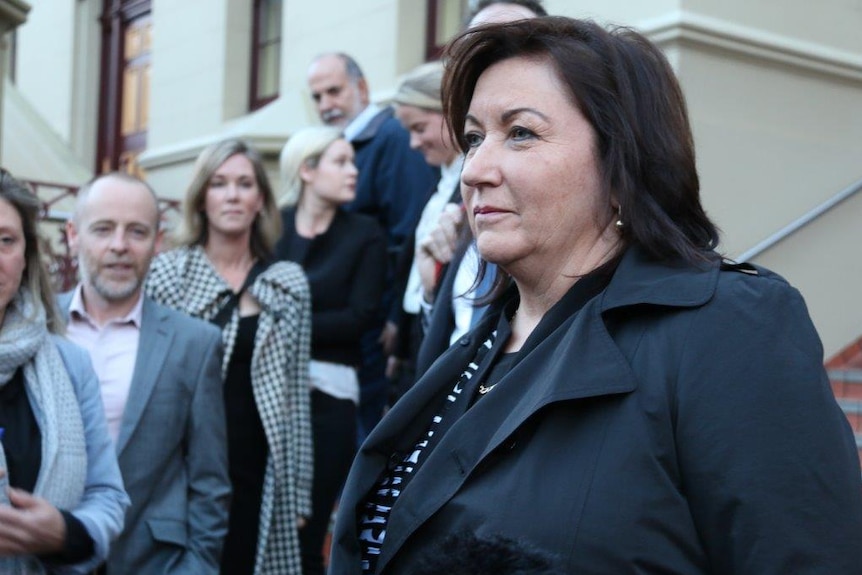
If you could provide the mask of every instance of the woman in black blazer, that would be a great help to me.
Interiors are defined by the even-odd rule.
[[[412,573],[423,557],[453,533],[471,532],[482,538],[504,537],[531,546],[554,558],[565,573],[579,574],[774,575],[857,575],[862,564],[862,490],[854,436],[831,391],[822,363],[822,348],[799,292],[769,270],[725,261],[715,252],[719,234],[701,206],[692,137],[681,90],[662,51],[636,32],[565,18],[540,18],[468,31],[449,47],[443,91],[447,121],[466,156],[461,179],[467,218],[482,258],[498,266],[491,307],[473,330],[448,349],[386,415],[360,449],[346,484],[333,537],[332,572],[341,575]]]
[[[312,492],[312,517],[300,531],[304,575],[323,574],[322,549],[333,507],[349,468],[356,446],[356,407],[360,398],[356,368],[361,362],[360,337],[372,324],[380,308],[386,273],[386,238],[379,224],[370,217],[345,211],[339,208],[354,199],[357,176],[352,147],[336,128],[320,127],[302,130],[291,136],[281,153],[283,235],[275,247],[275,257],[300,263],[308,277],[312,302],[312,337],[310,371],[312,428],[314,447],[314,476]]]

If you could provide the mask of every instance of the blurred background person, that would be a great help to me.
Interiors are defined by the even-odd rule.
[[[364,335],[362,345],[362,364],[359,371],[360,386],[359,425],[360,440],[364,438],[380,419],[389,399],[390,384],[386,374],[386,358],[394,347],[397,334],[393,328],[384,330],[387,312],[398,295],[393,288],[396,262],[414,228],[427,193],[438,179],[439,173],[428,165],[417,151],[410,149],[408,135],[395,117],[393,107],[380,107],[370,101],[370,89],[362,69],[352,57],[343,53],[328,53],[317,56],[310,64],[307,75],[308,87],[321,120],[324,124],[343,129],[345,137],[352,144],[355,154],[354,162],[359,172],[355,199],[344,206],[347,211],[358,212],[374,217],[386,232],[389,257],[387,268],[387,284],[383,298],[383,308],[372,328]]]
[[[280,162],[283,187],[280,202],[283,234],[275,248],[275,258],[300,263],[307,276],[311,293],[311,416],[314,450],[314,466],[311,516],[300,532],[304,575],[324,574],[323,546],[334,505],[350,467],[357,445],[356,418],[360,394],[357,368],[361,362],[361,336],[375,321],[379,314],[386,276],[386,236],[376,220],[363,214],[348,212],[341,207],[355,198],[357,177],[353,148],[337,128],[311,127],[294,133],[282,150]]]
[[[388,413],[360,449],[345,486],[333,540],[332,573],[410,574],[421,555],[453,532],[518,540],[564,562],[561,566],[568,573],[805,574],[855,574],[862,563],[862,496],[859,460],[853,433],[834,397],[822,363],[823,350],[800,293],[779,276],[763,268],[725,261],[715,250],[720,236],[701,206],[693,141],[682,91],[663,53],[643,36],[629,29],[606,30],[594,22],[547,17],[473,29],[451,43],[443,92],[446,118],[466,156],[462,177],[464,206],[481,257],[497,267],[491,307],[474,329],[441,357]]]
[[[428,165],[440,169],[440,178],[430,194],[421,190],[405,190],[406,194],[425,194],[426,200],[418,222],[401,255],[396,274],[399,279],[396,301],[390,314],[390,321],[396,326],[397,342],[390,357],[389,373],[396,379],[397,396],[413,385],[416,357],[422,337],[420,310],[423,297],[423,288],[414,252],[437,223],[439,216],[448,202],[460,202],[460,175],[463,157],[453,141],[442,113],[441,88],[443,73],[443,63],[438,61],[424,64],[411,71],[402,79],[393,98],[396,116],[410,136],[410,147],[422,153]],[[432,272],[432,282],[436,283],[441,269],[435,268]]]
[[[540,0],[481,0],[475,4],[468,19],[467,28],[471,28],[486,24],[503,23],[549,15]]]
[[[179,247],[155,257],[146,285],[147,295],[164,304],[216,324],[222,328],[229,467],[233,491],[228,530],[222,558],[222,573],[301,574],[297,528],[310,513],[312,461],[308,381],[310,337],[310,296],[306,279],[299,265],[288,262],[272,263],[272,250],[281,230],[279,212],[259,153],[241,140],[229,139],[211,145],[200,154],[184,202],[184,225]]]
[[[12,575],[57,572],[84,574],[92,571],[108,555],[109,543],[119,535],[128,503],[101,402],[99,385],[86,352],[62,337],[63,323],[56,308],[48,274],[43,265],[36,221],[42,205],[39,199],[5,170],[0,169],[0,572]]]
[[[482,283],[476,284],[480,261],[469,226],[465,225],[466,218],[459,199],[456,204],[446,206],[437,223],[423,237],[417,246],[415,258],[422,286],[422,317],[423,334],[416,355],[414,379],[422,376],[434,360],[478,323],[488,306],[480,303],[489,292],[494,275],[493,264],[487,268]],[[473,10],[467,24],[468,29],[485,24],[502,23],[548,15],[539,0],[482,0]]]

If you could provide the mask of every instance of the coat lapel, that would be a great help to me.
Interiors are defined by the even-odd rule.
[[[117,444],[117,455],[121,455],[134,431],[138,425],[160,375],[170,348],[170,344],[173,338],[173,331],[166,320],[165,316],[151,300],[144,298],[138,351],[127,401],[123,416]]]
[[[636,380],[627,362],[609,335],[601,319],[599,298],[594,298],[580,313],[561,324],[506,375],[502,378],[493,391],[479,401],[453,426],[430,456],[425,465],[434,469],[434,474],[419,472],[397,502],[398,512],[392,514],[378,568],[381,572],[412,533],[444,505],[461,487],[478,466],[496,450],[505,445],[530,417],[544,407],[553,403],[628,392],[636,388]],[[577,368],[587,364],[586,358],[590,358],[588,371]],[[521,393],[506,392],[516,388],[524,389]],[[423,421],[428,422],[433,415],[429,415]]]
[[[637,379],[623,353],[608,331],[603,315],[633,305],[649,304],[685,307],[701,305],[712,297],[718,277],[718,262],[707,263],[700,269],[688,266],[672,267],[650,261],[640,249],[632,248],[625,254],[605,291],[591,300],[577,313],[567,317],[547,334],[529,354],[498,382],[494,390],[472,407],[447,433],[425,463],[425,469],[434,468],[434,473],[418,473],[396,503],[397,512],[391,515],[377,571],[382,572],[412,534],[453,497],[468,478],[495,450],[505,446],[528,420],[542,408],[553,403],[630,392],[637,387]],[[480,342],[468,335],[446,352],[384,418],[368,438],[354,464],[344,493],[355,498],[346,502],[354,511],[338,529],[338,542],[349,550],[356,547],[355,519],[361,511],[357,507],[372,487],[389,461],[403,457],[427,427],[437,408],[433,400],[446,388],[453,386],[462,369],[474,356]],[[474,333],[488,333],[490,317],[486,317]]]

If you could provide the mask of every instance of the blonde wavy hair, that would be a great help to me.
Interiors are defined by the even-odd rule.
[[[300,171],[303,166],[313,168],[317,166],[322,155],[332,143],[345,137],[339,129],[325,126],[306,128],[298,131],[291,136],[281,151],[280,158],[281,195],[279,201],[279,206],[292,206],[298,203],[303,192],[304,184],[301,178]]]
[[[250,243],[251,252],[258,258],[265,259],[271,257],[274,246],[281,234],[281,220],[273,189],[267,176],[260,153],[248,143],[241,139],[231,138],[214,143],[203,150],[197,158],[192,179],[185,196],[183,214],[183,224],[176,237],[178,245],[205,245],[208,238],[208,223],[205,210],[205,201],[211,178],[218,169],[230,158],[238,154],[245,156],[252,164],[257,185],[263,199],[263,208],[252,224]]]

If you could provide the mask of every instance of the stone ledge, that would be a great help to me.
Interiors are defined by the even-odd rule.
[[[862,83],[862,56],[856,53],[839,50],[820,44],[796,39],[755,28],[740,25],[723,20],[685,11],[676,11],[662,17],[640,23],[637,28],[660,46],[676,43],[722,50],[748,57]]]
[[[27,15],[31,8],[30,5],[22,0],[0,0],[0,28],[4,31],[14,28],[25,22]]]

